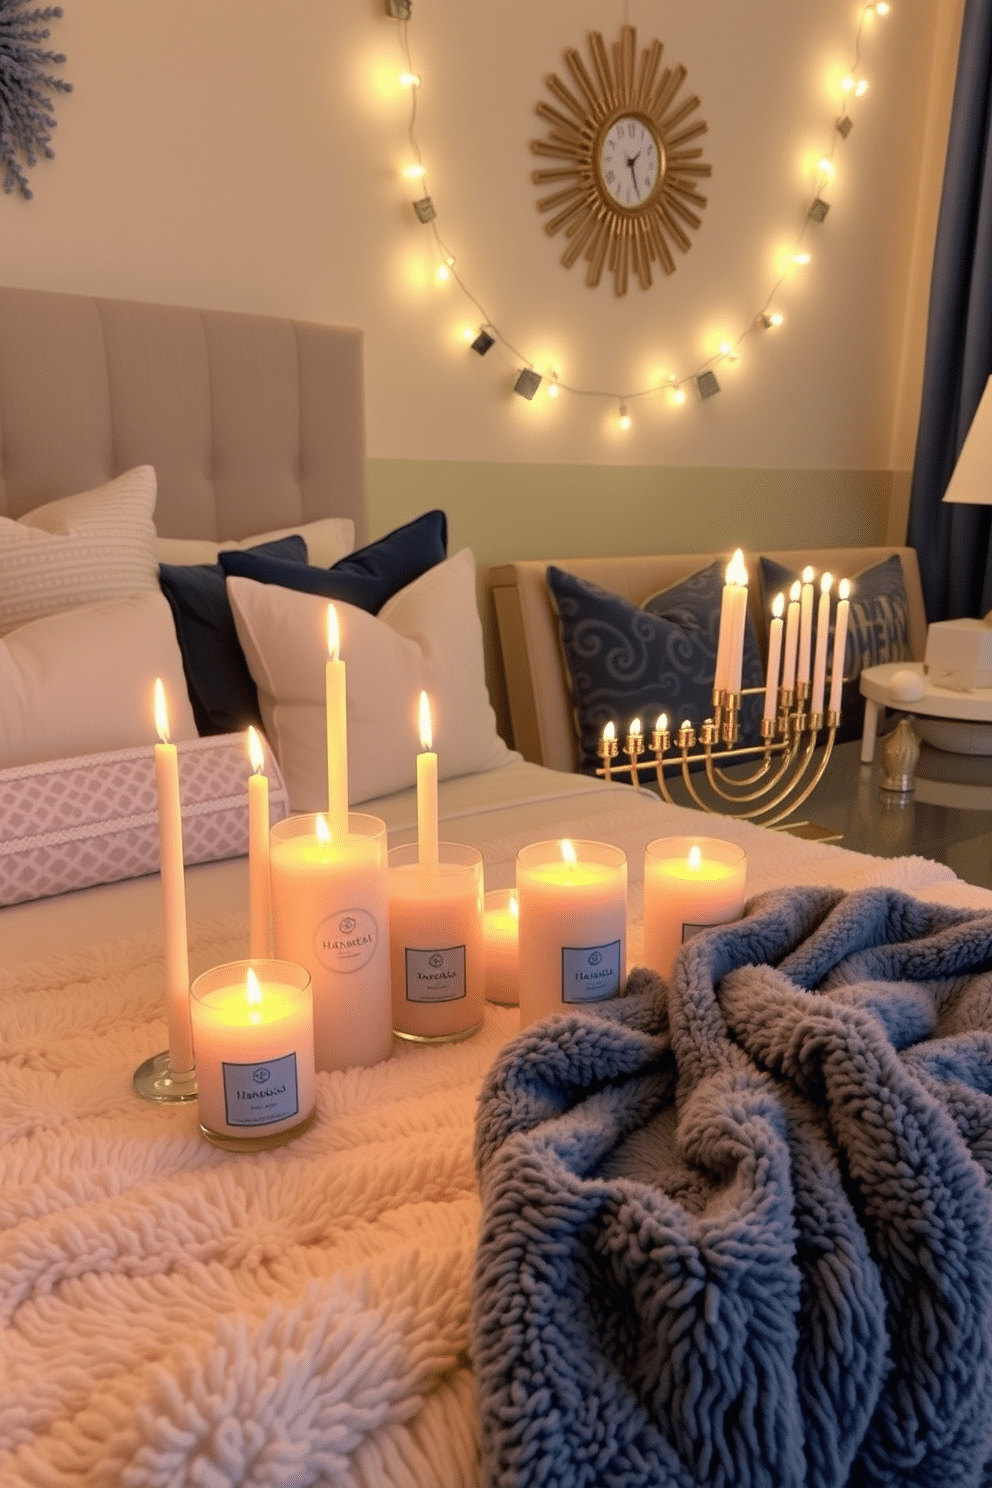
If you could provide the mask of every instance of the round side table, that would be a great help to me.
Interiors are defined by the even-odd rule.
[[[992,723],[992,689],[954,690],[931,683],[925,674],[922,662],[894,662],[867,668],[861,672],[859,682],[860,690],[866,701],[860,761],[867,763],[873,761],[880,707],[912,715],[974,723]],[[916,672],[925,684],[921,698],[911,701],[896,701],[889,697],[889,684],[896,673],[907,670]]]

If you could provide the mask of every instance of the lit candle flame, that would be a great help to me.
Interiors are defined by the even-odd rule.
[[[611,742],[615,739],[616,733],[614,722],[610,721],[605,724],[603,731],[603,741]]]
[[[517,896],[514,893],[510,898],[508,905],[508,910],[511,917],[516,920],[519,918],[519,908]]]
[[[156,730],[162,743],[169,743],[169,726],[164,687],[161,678],[156,678],[154,688],[154,705]]]
[[[250,1005],[256,1006],[262,1003],[263,999],[261,989],[255,972],[253,968],[249,967],[246,972],[246,1000]]]
[[[790,588],[790,601],[795,602],[799,602],[801,591],[801,584],[797,579]]]
[[[687,861],[689,869],[693,871],[698,871],[701,865],[701,851],[698,845],[694,844],[690,848]]]
[[[567,863],[571,866],[575,865],[577,861],[577,855],[571,841],[567,839],[563,839],[561,843],[561,854],[563,861]]]
[[[829,593],[832,583],[832,576],[829,572],[825,572],[821,579],[821,593],[825,594]]]
[[[785,599],[784,594],[780,593],[776,597],[773,603],[772,610],[773,616],[777,618],[781,618],[783,614],[785,605]]]
[[[632,736],[639,736],[642,732],[642,726],[640,718],[638,717],[632,720],[629,731]]]
[[[329,603],[327,613],[327,648],[330,659],[336,662],[339,658],[340,637],[338,620],[335,607]]]
[[[845,578],[840,581],[839,588],[839,597],[844,600],[848,599],[850,592],[850,584],[849,580]]]
[[[322,813],[317,813],[315,820],[315,834],[318,841],[322,844],[330,843],[331,835],[327,821],[325,817]]]
[[[731,562],[728,566],[726,577],[728,582],[746,587],[748,583],[748,572],[743,560],[743,551],[738,548],[734,552]]]
[[[667,714],[663,712],[659,716],[656,723],[656,728],[658,732],[667,732],[668,724]]]
[[[815,572],[812,566],[808,566],[803,570],[802,577],[803,584],[811,584],[815,576]]]
[[[248,751],[250,762],[255,773],[261,773],[264,762],[264,754],[257,730],[252,726],[248,727]]]
[[[419,706],[419,721],[420,739],[422,750],[431,751],[433,746],[432,733],[432,723],[429,702],[425,691],[421,691]]]

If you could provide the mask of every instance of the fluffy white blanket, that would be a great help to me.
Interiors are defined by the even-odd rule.
[[[517,1011],[489,1008],[483,1030],[465,1044],[402,1049],[377,1068],[318,1076],[318,1119],[308,1133],[274,1152],[250,1156],[221,1153],[199,1136],[196,1108],[144,1104],[132,1094],[132,1071],[165,1044],[160,946],[155,939],[124,941],[0,973],[0,1308],[0,1484],[95,1488],[244,1485],[460,1485],[478,1482],[477,1411],[467,1348],[470,1280],[479,1214],[471,1151],[478,1087],[497,1050],[517,1028]],[[746,842],[752,892],[785,882],[888,883],[927,894],[953,892],[987,905],[990,896],[960,887],[948,870],[918,859],[881,860],[790,841],[721,821],[718,830]],[[640,950],[639,856],[651,836],[701,827],[697,813],[651,814],[648,825],[625,809],[583,822],[581,835],[605,837],[627,847],[632,868],[631,957]],[[191,927],[192,973],[244,953],[244,921],[241,916]],[[514,851],[525,838],[492,842],[486,850],[487,885],[510,881]]]

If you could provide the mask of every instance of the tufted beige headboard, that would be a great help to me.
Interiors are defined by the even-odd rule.
[[[95,487],[136,464],[153,464],[158,480],[156,527],[163,536],[227,539],[328,516],[351,517],[358,545],[366,539],[364,390],[361,331],[285,319],[148,304],[22,289],[0,288],[0,514],[15,516],[56,498]]]

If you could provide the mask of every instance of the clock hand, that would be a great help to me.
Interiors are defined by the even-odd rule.
[[[640,152],[640,151],[632,157],[627,157],[626,163],[631,172],[635,190],[639,199],[640,194],[636,179],[636,172],[635,168]]]

